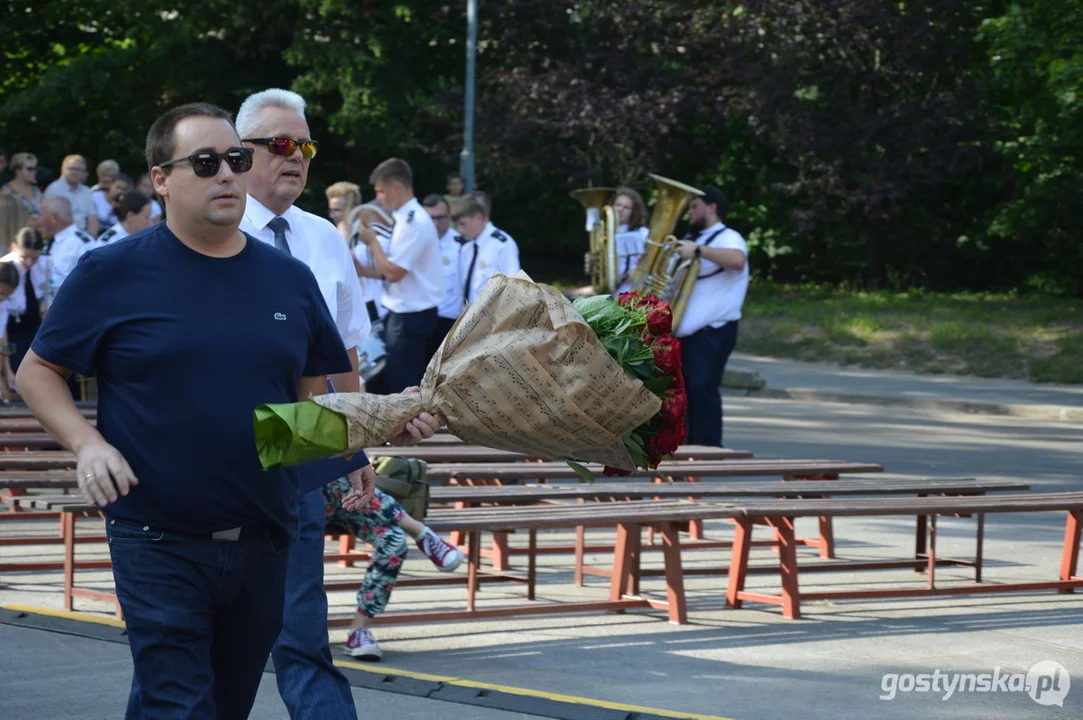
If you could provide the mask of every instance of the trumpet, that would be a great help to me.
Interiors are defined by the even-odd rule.
[[[584,273],[590,276],[594,292],[602,294],[609,294],[615,291],[619,283],[617,247],[615,239],[618,220],[615,210],[606,202],[613,192],[614,188],[585,188],[572,191],[569,195],[580,202],[587,211],[587,229],[589,233],[589,249],[584,259]]]
[[[653,211],[645,250],[637,266],[632,282],[632,289],[645,294],[653,294],[671,305],[673,327],[677,327],[687,307],[687,303],[699,271],[700,260],[682,260],[676,251],[680,241],[672,233],[677,223],[684,213],[692,197],[703,195],[701,191],[694,187],[651,173],[658,186],[658,198]]]

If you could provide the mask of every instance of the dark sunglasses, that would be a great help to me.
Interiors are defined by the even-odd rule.
[[[195,175],[203,179],[217,175],[222,160],[226,161],[232,171],[236,174],[242,174],[247,172],[252,168],[254,151],[247,148],[233,148],[222,153],[212,152],[202,152],[163,163],[158,166],[163,169],[186,161],[191,163]]]
[[[272,154],[289,157],[300,147],[304,159],[311,159],[316,156],[318,149],[318,142],[314,140],[298,141],[292,139],[271,137],[272,138],[251,138],[242,140],[242,142],[264,146]]]

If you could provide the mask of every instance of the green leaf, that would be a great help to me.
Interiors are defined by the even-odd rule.
[[[596,479],[594,474],[587,468],[581,464],[570,459],[565,459],[570,468],[585,481],[593,485]]]

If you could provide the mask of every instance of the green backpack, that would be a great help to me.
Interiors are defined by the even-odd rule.
[[[428,464],[424,461],[395,456],[374,456],[369,458],[377,475],[376,485],[379,490],[395,498],[407,513],[416,520],[423,521],[426,517],[430,496],[430,488],[425,479]]]

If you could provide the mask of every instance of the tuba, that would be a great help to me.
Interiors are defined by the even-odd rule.
[[[615,236],[618,225],[618,220],[615,210],[605,202],[615,190],[611,188],[584,188],[572,191],[570,195],[581,203],[587,211],[587,229],[589,233],[589,250],[585,257],[585,274],[590,276],[594,292],[600,294],[609,294],[615,291],[619,282],[617,249]]]
[[[702,195],[699,189],[658,175],[650,174],[658,185],[658,198],[653,209],[646,246],[638,264],[632,282],[632,290],[645,294],[653,294],[671,305],[673,328],[677,328],[684,313],[692,288],[699,273],[699,260],[682,260],[675,252],[679,241],[672,233],[677,223],[684,213],[692,197]]]

